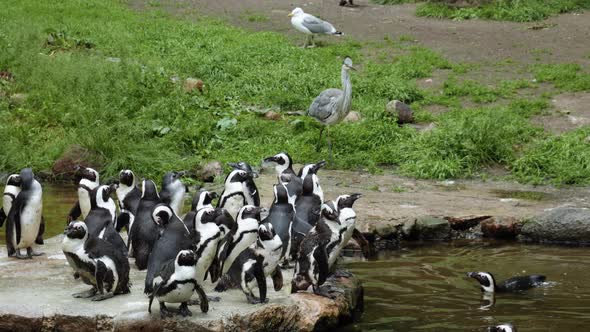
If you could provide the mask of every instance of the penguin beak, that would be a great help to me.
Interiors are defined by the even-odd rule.
[[[215,192],[209,192],[209,196],[213,199],[218,198],[218,194]]]
[[[277,160],[278,159],[274,156],[270,156],[272,157],[268,157],[263,160],[263,161],[267,163],[272,162],[276,162]]]
[[[182,177],[187,174],[187,171],[180,171],[178,172],[177,173],[177,174],[179,178]]]
[[[363,196],[361,195],[363,194],[358,193],[354,193],[350,195],[352,202],[354,202]]]
[[[228,162],[227,164],[234,169],[240,169],[239,165],[236,163],[232,162]]]
[[[259,176],[260,175],[256,172],[251,172],[252,179],[253,178],[258,178]]]
[[[326,165],[326,161],[324,160],[321,161],[315,164],[314,165],[312,168],[313,173],[315,173],[321,168]]]

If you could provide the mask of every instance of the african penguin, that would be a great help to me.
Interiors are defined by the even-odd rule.
[[[512,277],[500,283],[496,283],[495,279],[490,272],[468,272],[466,276],[473,278],[478,281],[482,292],[492,293],[499,292],[515,292],[527,290],[541,285],[546,279],[546,277],[542,275],[532,275]]]
[[[90,193],[91,208],[87,216],[84,220],[88,228],[89,237],[97,237],[110,243],[126,257],[128,254],[128,248],[124,241],[114,227],[115,222],[116,206],[113,199],[112,200],[111,195],[115,190],[115,185],[106,186],[106,185],[95,187]]]
[[[260,206],[260,198],[258,190],[256,185],[253,179],[259,177],[258,173],[253,171],[252,167],[248,163],[241,161],[237,163],[228,163],[229,166],[236,170],[242,170],[247,172],[252,175],[245,183],[246,187],[248,190],[253,201],[252,205],[256,206]]]
[[[290,196],[297,196],[301,195],[303,182],[301,178],[297,177],[297,176],[293,169],[293,163],[292,159],[289,154],[285,152],[281,152],[274,156],[268,157],[263,160],[266,163],[271,163],[275,165],[275,170],[280,182],[282,175],[290,175],[293,177],[287,186]]]
[[[65,231],[65,236],[62,242],[62,249],[70,266],[80,276],[84,283],[92,286],[92,289],[84,292],[73,294],[75,298],[87,298],[91,297],[93,301],[100,301],[116,295],[129,293],[130,289],[129,272],[130,268],[127,259],[115,248],[109,243],[96,237],[89,237],[88,229],[85,223],[80,221],[71,221]]]
[[[217,198],[217,193],[203,190],[194,194],[192,202],[191,209],[184,217],[183,220],[190,232],[194,232],[194,219],[196,215],[198,210],[208,207],[213,207],[212,203],[215,198]]]
[[[503,323],[503,324],[496,325],[494,326],[488,327],[488,332],[517,332],[517,329],[511,324],[507,323]]]
[[[254,206],[254,200],[247,186],[247,182],[252,178],[252,174],[242,170],[234,170],[225,178],[224,190],[222,193],[218,202],[217,207],[226,209],[235,220],[237,217],[238,213],[243,206],[248,205]]]
[[[40,183],[34,178],[34,174],[30,168],[21,169],[20,176],[20,191],[12,202],[7,218],[6,225],[6,239],[8,252],[8,256],[13,256],[20,259],[29,258],[43,254],[34,252],[32,247],[34,243],[42,242],[42,231],[43,227],[42,206],[42,188]],[[20,252],[21,248],[27,248],[27,256],[22,256]]]
[[[224,234],[216,222],[218,216],[224,213],[223,209],[209,207],[205,207],[197,211],[192,223],[194,229],[197,234],[195,237],[197,240],[196,245],[197,249],[196,252],[199,259],[197,265],[197,280],[200,284],[205,281],[208,271],[211,282],[216,282],[220,275],[220,269],[218,256],[223,235]]]
[[[246,249],[237,257],[228,274],[234,284],[238,284],[246,296],[248,302],[252,304],[259,303],[265,303],[267,300],[266,296],[267,290],[266,281],[266,277],[272,275],[275,292],[282,288],[282,275],[281,270],[278,266],[281,258],[282,246],[282,242],[280,238],[274,231],[272,224],[268,223],[262,223],[258,229],[258,238],[255,244]],[[254,291],[257,287],[259,291],[259,297],[254,296]]]
[[[246,205],[240,209],[235,226],[226,236],[225,242],[219,255],[219,259],[221,266],[221,275],[226,274],[236,258],[241,252],[256,242],[258,235],[258,228],[260,221],[260,208],[250,205]]]
[[[79,218],[84,219],[88,214],[91,208],[90,199],[90,192],[95,188],[99,186],[99,174],[96,170],[79,165],[76,171],[76,176],[79,177],[78,188],[78,200],[70,211],[67,219],[68,223]]]
[[[274,230],[280,238],[283,244],[281,255],[283,258],[289,251],[291,230],[291,226],[294,214],[294,202],[290,202],[288,190],[285,185],[280,183],[273,186],[274,196],[274,200],[269,211],[269,214],[266,220],[272,224]]]
[[[191,312],[188,308],[188,303],[192,295],[196,290],[200,299],[200,308],[203,313],[208,312],[208,300],[205,293],[199,284],[196,279],[196,265],[199,258],[193,250],[182,250],[172,259],[168,261],[160,267],[153,280],[153,292],[150,293],[148,311],[150,314],[154,296],[159,301],[161,318],[172,317],[173,313],[166,307],[165,303],[180,303],[179,312],[183,317],[192,316]]]
[[[161,203],[154,206],[152,210],[152,220],[156,225],[160,234],[159,238],[155,242],[148,258],[147,271],[145,282],[144,293],[148,294],[152,292],[153,279],[155,275],[160,269],[164,263],[176,257],[181,250],[193,249],[193,240],[189,231],[184,222],[180,219],[169,205],[164,203]]]
[[[142,197],[139,204],[137,214],[130,231],[130,236],[129,257],[135,257],[135,263],[138,269],[142,270],[146,269],[149,256],[155,242],[160,236],[158,226],[152,221],[152,211],[154,206],[161,202],[158,193],[157,188],[154,182],[150,180],[144,180],[142,183]]]
[[[323,204],[321,212],[322,216],[314,227],[304,238],[300,244],[292,282],[292,293],[302,290],[307,290],[311,284],[313,288],[314,293],[319,294],[320,290],[319,288],[325,281],[329,272],[328,255],[326,249],[331,237],[332,232],[326,223],[328,219],[331,222],[337,222],[339,213],[327,204]]]
[[[181,172],[169,172],[164,175],[162,183],[162,189],[159,194],[162,202],[170,205],[176,214],[181,215],[184,202],[184,196],[187,191],[186,185],[179,180],[186,173],[183,171]]]
[[[0,208],[0,227],[2,227],[10,210],[12,203],[18,194],[21,190],[20,185],[21,182],[19,174],[12,174],[7,177],[6,183],[3,194],[3,205],[1,210]]]
[[[356,214],[352,207],[355,201],[359,199],[362,195],[360,194],[353,194],[349,195],[342,195],[332,202],[333,208],[337,210],[339,215],[338,222],[338,227],[334,229],[332,228],[335,223],[328,223],[333,232],[333,237],[335,234],[335,241],[331,241],[327,248],[329,256],[329,266],[332,267],[336,261],[342,250],[348,243],[352,237],[355,229]]]
[[[121,231],[121,229],[125,227],[128,234],[135,218],[141,197],[141,190],[137,187],[135,175],[131,170],[120,170],[116,193],[120,211],[120,212],[117,218],[117,223],[115,227],[117,231]]]

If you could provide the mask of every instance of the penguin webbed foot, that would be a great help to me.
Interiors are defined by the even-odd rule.
[[[192,312],[188,309],[188,302],[182,302],[179,308],[179,314],[184,317],[191,316],[192,316]]]
[[[207,296],[207,300],[210,302],[219,302],[221,301],[221,297],[217,296]]]
[[[350,278],[353,276],[351,272],[350,271],[338,269],[339,270],[334,271],[332,275],[332,277],[341,278]]]
[[[91,298],[91,301],[102,301],[113,297],[115,295],[112,293],[107,293],[105,294],[100,294],[96,295]]]
[[[92,297],[96,294],[97,290],[94,288],[91,289],[83,292],[81,292],[72,294],[73,297],[76,298],[88,298]]]
[[[34,248],[29,247],[28,249],[27,247],[27,255],[30,259],[31,258],[34,256],[41,256],[45,254],[42,252],[36,252],[32,249]]]
[[[32,259],[32,256],[26,255],[22,255],[20,251],[21,250],[16,250],[15,254],[12,256],[18,259]]]
[[[268,302],[268,298],[263,301],[260,300],[260,298],[255,296],[251,294],[246,294],[247,301],[249,304],[253,304],[266,303]]]
[[[160,315],[161,319],[164,319],[168,317],[172,317],[174,315],[173,311],[169,310],[165,305],[165,303],[161,302],[160,305]]]

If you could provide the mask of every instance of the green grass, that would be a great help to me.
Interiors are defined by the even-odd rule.
[[[474,19],[482,19],[523,22],[538,21],[562,13],[581,10],[590,8],[590,0],[494,0],[490,3],[472,7],[457,7],[436,1],[427,2],[417,6],[416,15],[437,18],[445,18],[457,20]]]

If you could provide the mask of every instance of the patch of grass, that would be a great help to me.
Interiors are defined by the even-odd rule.
[[[388,5],[392,5],[408,3],[413,3],[418,2],[420,1],[412,0],[373,0],[371,1],[377,4]]]
[[[590,183],[590,138],[590,128],[587,127],[582,129],[559,136],[553,136],[543,140],[536,141],[524,151],[523,155],[512,163],[512,171],[516,178],[522,182],[541,183],[549,182],[556,184],[586,184]]]
[[[248,11],[245,12],[245,13],[241,15],[242,18],[250,22],[265,22],[269,21],[269,17],[263,14],[259,13],[255,13]]]
[[[539,64],[533,66],[533,71],[538,82],[548,82],[553,83],[556,87],[564,90],[573,92],[580,91],[590,90],[590,74],[583,71],[580,65],[576,64]]]
[[[446,18],[455,20],[476,19],[483,19],[509,21],[526,22],[542,20],[548,17],[563,13],[586,9],[590,9],[590,1],[586,0],[493,0],[488,3],[479,6],[461,7],[447,4],[440,1],[432,1],[421,4],[417,8],[416,15],[421,16],[439,18]]]

